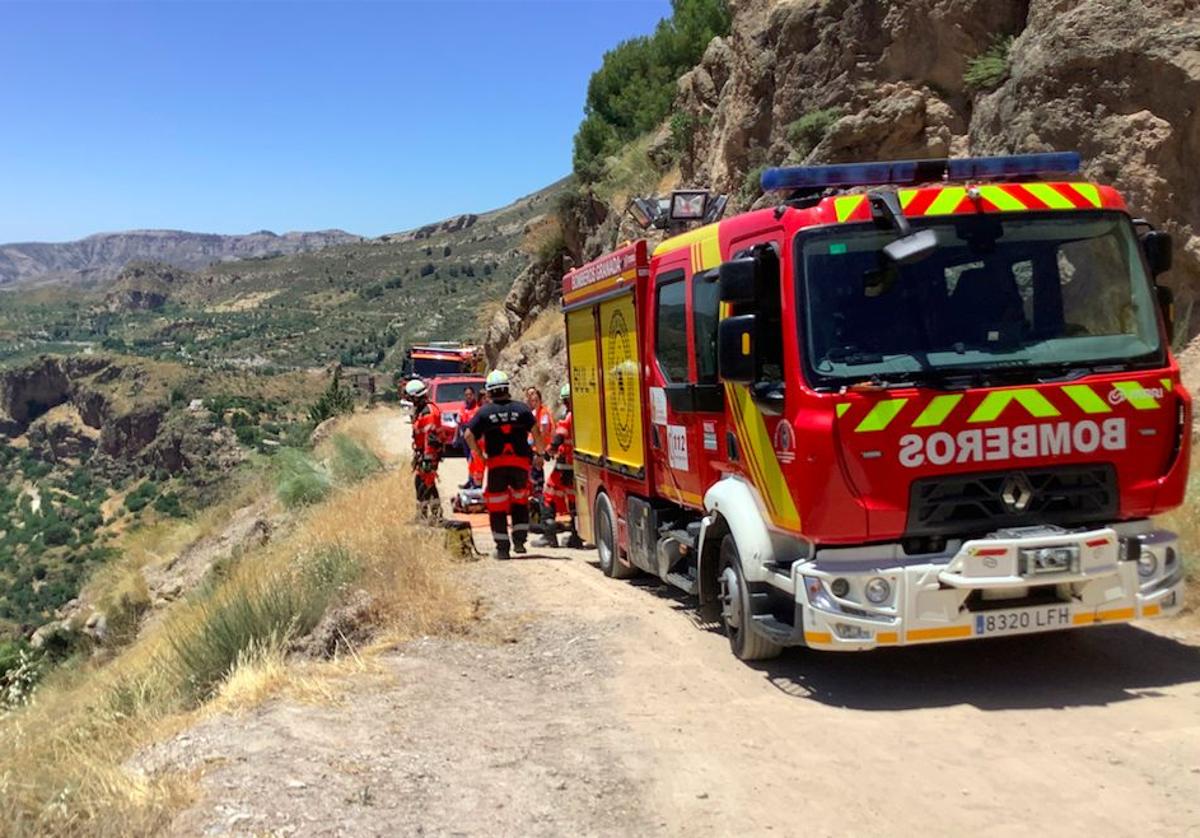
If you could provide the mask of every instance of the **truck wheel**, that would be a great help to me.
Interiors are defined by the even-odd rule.
[[[593,516],[595,535],[595,541],[601,569],[606,576],[619,579],[631,576],[631,572],[619,562],[618,557],[616,518],[611,501],[606,493],[601,492],[597,497]]]
[[[772,642],[750,628],[751,610],[748,587],[745,582],[738,551],[732,535],[726,535],[721,543],[719,586],[720,594],[721,620],[734,655],[742,661],[762,660],[776,657],[782,652],[782,647]]]

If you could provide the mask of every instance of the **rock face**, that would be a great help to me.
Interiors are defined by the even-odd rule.
[[[338,230],[276,234],[269,231],[260,231],[244,235],[201,234],[175,230],[133,230],[128,232],[97,234],[78,241],[62,243],[24,243],[0,244],[0,284],[27,280],[104,281],[114,279],[128,263],[141,260],[157,261],[188,269],[196,269],[214,262],[266,257],[314,250],[334,245],[361,241],[360,237]]]
[[[518,276],[500,308],[494,316],[484,342],[484,349],[490,366],[496,366],[500,352],[522,334],[535,319],[550,306],[556,305],[561,293],[561,278],[564,271],[564,266],[561,258],[556,258],[547,263],[533,263]]]
[[[77,459],[93,452],[101,432],[98,428],[87,426],[75,404],[66,403],[51,409],[30,424],[26,433],[30,448],[49,462],[60,462],[67,459]]]
[[[29,365],[0,373],[0,432],[10,436],[28,435],[30,444],[52,460],[74,456],[97,447],[110,456],[121,457],[134,453],[153,439],[161,411],[150,409],[134,413],[117,415],[106,397],[95,385],[111,381],[122,372],[105,359],[74,356],[67,358],[44,357]]]
[[[105,310],[114,313],[125,311],[149,311],[161,309],[173,293],[192,279],[192,275],[183,269],[161,262],[138,261],[128,264],[116,278],[105,298]]]
[[[748,181],[758,167],[799,161],[820,162],[1078,149],[1085,159],[1085,175],[1121,189],[1134,212],[1173,232],[1178,245],[1176,267],[1166,279],[1186,301],[1200,298],[1200,170],[1188,154],[1200,148],[1200,6],[1191,0],[896,0],[887,4],[866,0],[730,0],[735,16],[730,36],[712,41],[699,66],[680,79],[677,104],[698,125],[691,151],[680,161],[684,179],[736,194],[741,209],[758,197]],[[1007,37],[1013,37],[1006,62],[1000,48],[1000,72],[986,84],[968,85],[964,78],[974,61]],[[1200,332],[1200,318],[1193,318],[1190,333]]]

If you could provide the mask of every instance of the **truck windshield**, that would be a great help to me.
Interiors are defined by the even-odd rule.
[[[991,377],[1083,374],[1095,368],[1163,360],[1154,298],[1131,223],[1120,213],[1090,212],[1002,217],[994,214],[914,221],[914,227],[934,229],[940,246],[932,256],[905,266],[890,265],[880,251],[897,236],[894,231],[862,226],[829,228],[799,238],[797,248],[804,312],[806,368],[815,385],[835,386],[868,380],[920,381],[980,373]]]
[[[483,389],[484,379],[476,381],[454,382],[441,382],[435,383],[433,400],[440,404],[464,401],[465,390],[470,386],[477,394]]]
[[[412,359],[412,373],[419,377],[428,379],[443,375],[450,375],[462,373],[466,366],[462,360],[453,359],[423,358],[419,357]]]

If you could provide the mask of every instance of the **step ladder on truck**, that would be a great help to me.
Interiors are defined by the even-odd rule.
[[[650,573],[698,597],[704,614],[722,622],[735,655],[747,660],[771,657],[787,646],[851,650],[1059,630],[1165,615],[1182,606],[1183,569],[1175,534],[1156,528],[1150,517],[1181,505],[1187,480],[1192,406],[1170,349],[1171,293],[1154,280],[1170,266],[1171,238],[1132,217],[1115,189],[1080,179],[1078,154],[1054,153],[1006,157],[891,162],[766,170],[763,189],[780,193],[780,203],[683,232],[652,248],[640,239],[566,274],[562,286],[574,414],[577,494],[581,533],[591,535],[606,575]],[[678,202],[685,218],[696,209],[695,200]]]

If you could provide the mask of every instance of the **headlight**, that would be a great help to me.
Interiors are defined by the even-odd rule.
[[[879,577],[875,577],[867,582],[865,588],[865,595],[870,602],[877,605],[883,604],[889,600],[891,596],[891,585],[886,579]]]
[[[806,576],[804,579],[807,595],[810,605],[822,610],[831,611],[841,611],[829,596],[822,582],[819,578]]]
[[[844,578],[835,578],[831,585],[831,589],[834,596],[841,598],[845,598],[849,592],[849,582]]]
[[[1158,569],[1158,560],[1154,553],[1148,550],[1143,549],[1140,553],[1137,561],[1139,577],[1148,578],[1153,576]]]

